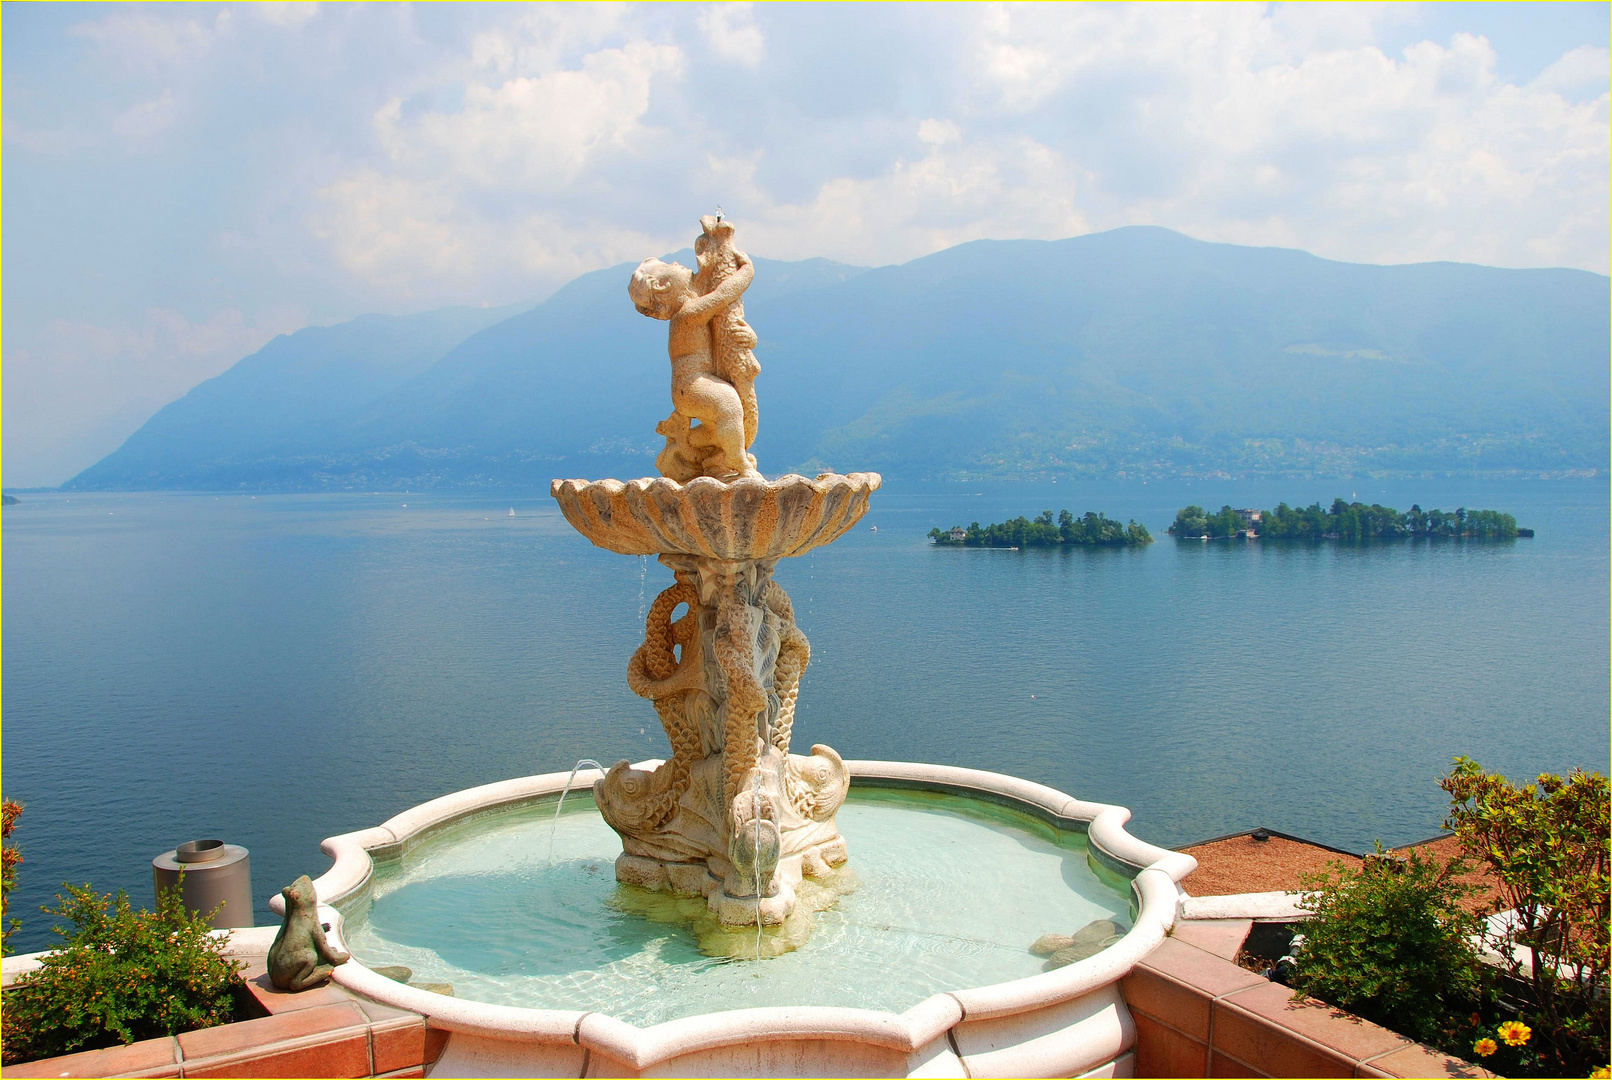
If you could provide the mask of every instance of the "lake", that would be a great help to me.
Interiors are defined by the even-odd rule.
[[[1002,771],[1133,809],[1136,835],[1172,847],[1260,825],[1352,850],[1417,841],[1439,832],[1445,801],[1435,782],[1457,753],[1516,778],[1608,764],[1608,493],[1603,481],[1296,481],[1266,482],[895,484],[877,493],[865,521],[836,544],[778,567],[813,649],[795,724],[796,750],[824,741],[848,757],[921,760]],[[509,777],[668,752],[652,707],[627,691],[624,674],[648,604],[672,578],[658,563],[596,550],[568,527],[547,495],[250,495],[31,493],[4,511],[3,770],[5,796],[27,803],[17,834],[25,856],[11,909],[25,924],[12,943],[22,952],[53,942],[39,909],[67,879],[151,902],[150,858],[188,839],[216,836],[251,848],[255,891],[264,899],[296,876],[328,867],[318,842],[448,792]],[[1304,504],[1357,495],[1363,502],[1508,510],[1538,535],[1510,542],[1403,542],[1361,547],[1295,542],[1180,542],[1163,534],[1179,506]],[[1159,541],[1138,549],[1006,551],[931,547],[927,530],[1065,508],[1142,521]]]

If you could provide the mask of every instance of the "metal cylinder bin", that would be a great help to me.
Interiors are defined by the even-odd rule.
[[[249,927],[253,925],[253,897],[248,849],[215,838],[187,842],[153,859],[154,890],[159,899],[164,892],[180,886],[182,904],[191,913],[206,913],[219,907],[210,924],[217,928]]]

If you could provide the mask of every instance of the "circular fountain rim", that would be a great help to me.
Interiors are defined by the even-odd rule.
[[[1089,958],[1049,972],[992,985],[939,992],[902,1013],[837,1006],[777,1006],[706,1013],[641,1027],[600,1012],[525,1008],[453,998],[401,984],[372,971],[355,958],[335,970],[333,979],[348,990],[381,1003],[425,1015],[434,1027],[500,1040],[568,1044],[599,1052],[639,1069],[693,1052],[740,1045],[760,1040],[826,1039],[866,1044],[889,1051],[916,1053],[964,1021],[998,1020],[1062,1005],[1114,984],[1161,941],[1176,919],[1180,893],[1178,883],[1196,868],[1195,859],[1139,840],[1124,829],[1131,812],[1124,807],[1081,800],[1045,785],[994,772],[921,763],[847,760],[853,783],[951,792],[1014,806],[1061,827],[1086,830],[1091,853],[1114,868],[1130,873],[1138,909],[1134,924],[1119,942]],[[343,945],[341,905],[363,897],[373,876],[375,859],[399,858],[443,828],[467,819],[540,801],[561,793],[569,771],[519,778],[456,792],[411,808],[376,827],[330,837],[321,846],[335,864],[315,882],[323,920],[329,922],[338,945]],[[579,786],[602,776],[596,769],[575,773]]]

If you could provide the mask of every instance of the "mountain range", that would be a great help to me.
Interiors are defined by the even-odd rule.
[[[875,470],[900,478],[1099,476],[1591,475],[1607,467],[1609,278],[1572,269],[1518,270],[1449,263],[1378,266],[1329,261],[1300,251],[1201,242],[1159,227],[1130,227],[1058,241],[975,241],[899,265],[868,270],[819,259],[785,263],[760,258],[745,309],[759,336],[761,428],[754,449],[764,473]],[[113,453],[63,486],[72,489],[361,490],[469,487],[545,488],[550,478],[654,475],[655,424],[670,412],[665,325],[636,314],[626,294],[630,263],[583,275],[526,310],[455,308],[409,316],[372,316],[283,336],[163,409]]]

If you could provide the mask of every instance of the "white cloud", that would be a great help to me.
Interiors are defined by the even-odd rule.
[[[1068,20],[1045,8],[994,11],[982,18],[976,72],[1007,110],[1106,110],[1125,131],[1099,126],[1099,138],[1073,137],[1059,149],[1093,172],[1086,209],[1095,228],[1145,220],[1232,242],[1290,244],[1338,258],[1380,262],[1448,258],[1531,266],[1544,261],[1608,270],[1608,98],[1573,105],[1554,90],[1606,79],[1605,50],[1575,49],[1526,88],[1499,79],[1493,45],[1480,35],[1457,34],[1447,43],[1417,42],[1395,59],[1364,39],[1358,11],[1341,34],[1319,34],[1313,21],[1296,32],[1291,6],[1273,16],[1254,6],[1196,7],[1188,12],[1147,6],[1082,11]],[[1172,175],[1155,190],[1135,173],[1135,162],[1157,154]],[[1575,208],[1573,228],[1563,228],[1568,206]]]
[[[503,302],[531,297],[519,291],[519,283],[537,281],[562,282],[590,270],[665,249],[669,240],[599,220],[538,211],[493,222],[460,205],[439,182],[410,180],[368,172],[342,180],[321,191],[325,203],[310,221],[317,236],[329,243],[343,266],[372,285],[413,301],[415,306],[441,302],[477,302],[491,295]]]
[[[362,168],[320,189],[320,207],[310,218],[316,237],[329,243],[343,265],[369,282],[412,292],[428,283],[488,275],[494,267],[517,267],[527,279],[594,268],[598,258],[626,258],[615,240],[628,235],[643,243],[644,233],[593,222],[596,214],[559,213],[536,203],[589,181],[588,174],[603,161],[635,156],[655,133],[643,123],[655,78],[680,72],[684,54],[675,46],[639,40],[587,53],[574,66],[467,83],[459,109],[407,113],[402,99],[390,99],[373,117],[376,136],[388,159],[386,169]],[[475,44],[479,64],[501,72],[548,61],[489,45],[485,34]],[[486,214],[484,190],[497,191],[504,212]],[[587,24],[577,36],[589,37],[598,28]]]
[[[14,148],[20,148],[44,155],[66,155],[101,144],[104,140],[99,134],[84,130],[74,124],[67,124],[52,128],[39,130],[31,130],[9,114],[4,120],[4,141]]]
[[[469,53],[472,66],[479,69],[490,69],[499,75],[544,73],[562,66],[566,58],[578,52],[593,49],[620,33],[627,20],[629,8],[619,3],[560,4],[536,5],[518,9],[519,14],[507,25],[486,28],[472,35]]]
[[[156,98],[136,103],[115,116],[110,125],[114,135],[122,144],[133,150],[149,152],[156,149],[155,142],[173,125],[178,109],[177,99],[172,91],[165,91]]]
[[[442,183],[420,182],[367,170],[337,181],[319,192],[324,204],[310,219],[316,237],[329,242],[344,266],[372,283],[408,289],[413,281],[441,282],[474,269],[478,237],[475,222],[462,219]]]
[[[463,108],[454,112],[429,112],[412,122],[401,119],[399,102],[391,102],[376,117],[377,134],[395,161],[453,172],[475,183],[494,187],[533,183],[551,187],[574,183],[591,161],[605,151],[627,149],[641,130],[653,79],[663,73],[675,73],[683,60],[677,47],[634,41],[623,48],[599,50],[586,56],[579,68],[532,76],[516,76],[497,84],[472,83],[465,87]]]
[[[1612,79],[1612,52],[1604,47],[1584,45],[1569,51],[1548,67],[1529,84],[1530,88],[1573,96],[1584,94],[1599,95],[1607,93]]]
[[[1607,96],[1577,103],[1559,91],[1584,86],[1605,51],[1575,50],[1525,88],[1499,78],[1493,44],[1475,33],[1416,43],[1391,57],[1374,42],[1380,25],[1401,15],[1393,6],[999,6],[959,10],[954,56],[884,56],[898,80],[906,70],[944,71],[940,95],[904,124],[848,92],[837,100],[829,83],[796,121],[767,78],[773,57],[754,67],[762,123],[750,122],[718,70],[690,63],[674,28],[655,28],[641,10],[541,8],[473,36],[462,83],[424,109],[396,96],[375,113],[374,129],[385,160],[350,172],[322,190],[316,231],[350,272],[409,293],[509,272],[534,275],[652,252],[682,237],[621,225],[626,220],[682,221],[668,201],[725,204],[755,251],[780,257],[826,256],[871,264],[899,261],[978,237],[1062,236],[1131,223],[1157,223],[1215,240],[1305,247],[1330,257],[1374,261],[1450,258],[1531,266],[1546,261],[1607,268]],[[763,54],[766,10],[724,4],[699,9],[692,26],[714,55],[748,65]]]
[[[953,122],[932,118],[928,118],[918,123],[917,134],[919,140],[927,145],[938,146],[946,143],[959,141],[962,136],[959,127]]]
[[[707,44],[717,56],[752,70],[758,69],[765,57],[765,38],[759,27],[755,24],[752,5],[748,3],[717,3],[704,8],[695,21],[704,35]]]
[[[161,151],[185,108],[185,87],[206,78],[208,61],[215,56],[221,43],[234,39],[234,13],[226,7],[201,15],[168,15],[161,10],[129,6],[96,19],[75,23],[67,29],[68,36],[89,41],[95,55],[81,81],[86,84],[106,83],[118,89],[80,109],[75,121],[36,128],[6,117],[6,136],[24,149],[59,156],[109,148],[148,156]]]
[[[314,2],[264,2],[256,2],[246,5],[247,10],[258,19],[272,25],[284,27],[300,27],[319,14],[320,5]]]
[[[104,56],[132,68],[158,71],[203,58],[212,50],[218,38],[229,33],[233,25],[233,16],[228,8],[217,11],[211,21],[192,17],[167,18],[147,10],[120,10],[99,19],[78,24],[71,28],[71,34],[91,40]]]
[[[982,72],[989,83],[994,84],[1002,103],[1011,109],[1022,110],[1032,107],[1057,88],[1064,75],[1090,58],[1089,48],[1086,56],[1065,53],[1060,63],[1049,50],[1040,47],[1032,41],[1012,41],[1011,21],[1005,9],[998,4],[982,19],[982,39],[979,49]]]
[[[5,118],[4,139],[13,146],[44,155],[65,156],[112,145],[133,153],[151,155],[164,149],[163,137],[173,128],[180,113],[180,101],[172,90],[164,90],[155,97],[139,100],[98,117],[86,118],[90,126],[67,124],[52,129],[30,130],[12,117]]]
[[[666,250],[667,241],[644,232],[591,220],[568,221],[558,215],[531,213],[517,222],[510,238],[509,248],[515,268],[523,274],[544,279],[563,281],[593,269],[643,257],[645,252]]]
[[[896,161],[888,170],[869,178],[837,177],[824,182],[807,202],[774,203],[754,184],[752,163],[737,160],[719,163],[729,169],[733,185],[745,194],[747,216],[741,220],[747,244],[774,257],[803,258],[823,254],[827,242],[834,257],[855,263],[876,264],[914,257],[983,236],[999,238],[1060,237],[1088,232],[1089,224],[1078,206],[1079,168],[1049,147],[1025,137],[968,145],[955,138],[955,126],[936,123],[929,130],[924,155]]]

